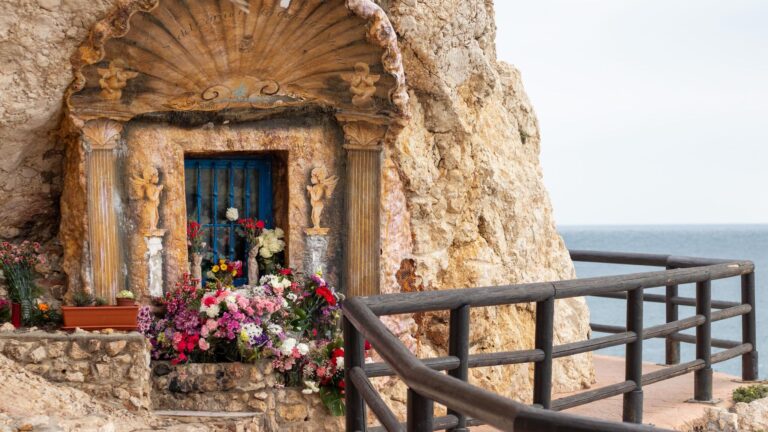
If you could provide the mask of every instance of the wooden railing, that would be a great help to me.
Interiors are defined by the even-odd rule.
[[[742,355],[742,377],[749,381],[757,379],[754,265],[748,261],[731,261],[657,255],[572,251],[571,256],[577,261],[663,266],[668,270],[606,277],[483,288],[409,293],[350,298],[343,303],[345,347],[347,431],[429,431],[436,430],[467,431],[469,426],[487,424],[509,431],[647,431],[662,429],[642,425],[643,386],[691,372],[695,374],[694,399],[705,402],[712,399],[712,364]],[[536,302],[536,331],[534,349],[469,355],[470,308],[527,303]],[[624,381],[552,401],[552,359],[626,344],[626,375]],[[594,331],[614,333],[608,336],[553,346],[553,325],[555,300],[589,295],[627,299],[626,327],[592,324]],[[448,357],[417,359],[382,323],[378,316],[450,310]],[[519,403],[466,383],[469,368],[528,363],[534,366],[533,407]],[[370,382],[370,378],[397,375],[408,386],[407,421],[401,424]],[[623,423],[571,415],[558,411],[623,394]],[[642,373],[643,339],[667,338],[667,368],[646,374]],[[712,301],[711,281],[734,277],[741,277],[741,302]],[[742,316],[742,340],[737,342],[711,339],[711,322]],[[666,303],[667,323],[646,328],[643,324],[643,305],[645,301]],[[696,343],[696,360],[679,363],[679,342]],[[380,363],[364,364],[364,340],[369,341],[384,361]],[[678,285],[696,283],[696,298],[678,297]],[[696,306],[696,315],[679,320],[677,307]],[[368,406],[382,425],[368,428],[366,410]],[[448,408],[447,416],[434,417],[434,401]],[[666,287],[666,295],[644,294],[645,288]],[[679,331],[696,327],[696,336],[682,335]],[[712,346],[726,349],[713,355]]]

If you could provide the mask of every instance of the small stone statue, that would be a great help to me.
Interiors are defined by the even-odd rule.
[[[100,76],[99,84],[102,89],[101,93],[101,97],[108,100],[119,100],[122,95],[122,90],[126,87],[128,80],[132,79],[138,76],[138,72],[129,71],[124,69],[124,65],[120,60],[110,62],[108,68],[98,68],[98,72]]]
[[[149,166],[142,169],[141,176],[135,175],[130,180],[133,187],[134,194],[134,198],[142,201],[140,213],[142,226],[141,228],[146,236],[163,236],[164,230],[158,229],[160,196],[164,186],[159,184],[159,174],[157,168]]]
[[[353,95],[352,100],[352,104],[357,107],[368,108],[373,105],[373,97],[376,92],[376,84],[382,76],[371,74],[369,65],[365,63],[360,62],[355,65],[355,73],[346,73],[341,75],[342,79],[350,84],[350,90]]]
[[[328,176],[328,172],[326,166],[318,165],[311,172],[311,185],[307,186],[311,207],[312,207],[311,216],[313,227],[306,230],[307,235],[327,235],[329,228],[321,228],[321,217],[324,206],[324,201],[332,195],[338,182],[338,176]]]

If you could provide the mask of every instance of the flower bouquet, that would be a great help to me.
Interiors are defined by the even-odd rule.
[[[6,242],[0,243],[0,268],[9,284],[10,297],[13,302],[21,304],[22,318],[24,322],[29,321],[32,310],[33,301],[37,296],[39,291],[34,282],[35,266],[44,262],[44,258],[40,252],[40,244],[36,242],[25,241],[17,245]]]

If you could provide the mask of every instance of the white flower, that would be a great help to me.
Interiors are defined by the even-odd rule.
[[[286,338],[283,342],[281,347],[280,349],[281,353],[285,356],[289,356],[291,355],[293,350],[296,346],[296,340],[293,338]]]
[[[340,370],[344,369],[344,357],[337,357],[336,360],[336,366],[338,370]]]
[[[205,312],[208,317],[213,318],[218,316],[220,312],[220,308],[218,304],[216,304],[209,307],[208,306]]]
[[[291,292],[286,295],[286,298],[291,301],[296,301],[298,297],[295,293]]]
[[[273,335],[277,335],[282,332],[282,328],[279,324],[270,323],[267,328],[268,333]]]
[[[305,388],[302,392],[303,394],[307,394],[318,393],[320,390],[318,385],[315,381],[307,380],[309,381],[304,381]]]
[[[259,237],[260,250],[259,253],[264,258],[270,258],[275,254],[284,250],[285,242],[281,239],[284,237],[284,233],[280,228],[273,230],[265,229]]]
[[[226,211],[226,217],[228,221],[234,222],[238,220],[239,218],[239,212],[237,208],[228,208]]]
[[[308,354],[309,350],[309,346],[305,343],[299,343],[296,347],[301,355],[305,355]]]

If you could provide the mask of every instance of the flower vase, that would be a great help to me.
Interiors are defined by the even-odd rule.
[[[193,253],[192,255],[191,272],[192,278],[198,280],[202,284],[202,267],[203,255],[200,253]]]
[[[17,328],[21,327],[22,317],[22,311],[20,303],[12,303],[11,308],[11,323]]]
[[[255,246],[250,248],[248,255],[248,284],[251,286],[255,286],[259,284],[259,268],[258,261],[259,247]]]

